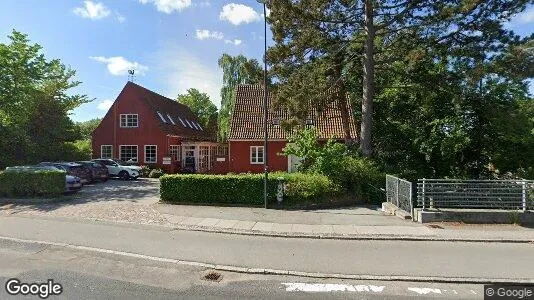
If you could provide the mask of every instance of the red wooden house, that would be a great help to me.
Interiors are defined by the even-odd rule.
[[[247,172],[257,173],[263,172],[264,138],[264,90],[262,85],[239,85],[236,89],[234,109],[232,114],[228,141],[229,145],[229,157],[228,168],[230,172],[238,173]],[[291,118],[285,109],[274,109],[272,98],[268,97],[268,161],[269,171],[293,171],[299,159],[295,157],[279,155],[287,143],[291,132],[284,130],[280,123]],[[320,111],[313,109],[306,120],[306,125],[315,127],[321,141],[325,141],[331,138],[343,141],[344,134],[341,110],[335,105],[327,105]],[[356,139],[357,133],[356,125],[353,114],[349,113],[349,124],[351,137]],[[348,112],[352,112],[349,100],[347,101]]]
[[[214,134],[201,126],[197,118],[188,107],[129,81],[123,89],[99,125],[92,133],[93,158],[117,158],[125,161],[129,160],[141,165],[146,164],[164,168],[168,172],[176,172],[180,170],[189,169],[196,172],[210,172],[214,167],[217,145]]]

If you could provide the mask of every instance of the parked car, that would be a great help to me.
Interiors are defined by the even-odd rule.
[[[82,188],[81,178],[66,174],[65,177],[65,193],[72,193],[76,192]],[[66,172],[64,169],[53,166],[15,166],[13,167],[7,167],[5,171],[8,172],[12,171],[29,170],[53,170]]]
[[[138,171],[142,169],[142,167],[138,166],[135,158],[133,158],[126,161],[125,161],[118,159],[111,159],[115,162],[120,165],[134,167],[132,168],[138,170]]]
[[[108,169],[109,175],[114,177],[118,177],[124,180],[133,179],[137,179],[139,176],[139,171],[142,167],[124,165],[115,161],[111,159],[93,159],[92,161],[103,163]]]
[[[99,162],[91,161],[77,161],[76,163],[80,164],[88,168],[91,170],[92,180],[93,182],[94,180],[107,181],[109,178],[109,171],[107,167],[103,164]]]
[[[93,181],[92,173],[90,169],[80,164],[69,162],[42,162],[38,164],[41,166],[52,166],[57,167],[66,171],[68,175],[76,176],[80,178],[83,185],[84,184],[89,183]]]

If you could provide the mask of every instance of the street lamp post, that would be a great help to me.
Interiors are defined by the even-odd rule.
[[[264,207],[267,208],[267,204],[268,196],[267,198],[268,182],[268,135],[267,116],[268,112],[267,93],[267,63],[266,59],[267,45],[267,30],[266,7],[266,0],[256,0],[263,5],[264,25],[264,104],[263,102],[264,108]]]

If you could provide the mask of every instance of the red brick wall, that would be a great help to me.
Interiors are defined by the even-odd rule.
[[[229,153],[230,159],[229,166],[230,172],[237,173],[244,173],[248,172],[255,173],[260,173],[264,171],[264,164],[250,164],[250,146],[263,146],[263,141],[229,141]],[[286,144],[286,141],[269,141],[268,146],[268,161],[269,171],[287,171],[288,165],[288,161],[286,156],[278,155]]]
[[[227,174],[229,171],[229,164],[228,157],[218,156],[217,156],[215,160],[214,165],[212,172],[214,174]],[[223,158],[226,160],[222,161],[217,161],[217,158]]]
[[[101,145],[113,145],[113,154],[114,158],[119,158],[120,145],[138,145],[138,164],[145,164],[144,159],[144,145],[157,145],[157,161],[160,166],[162,162],[162,157],[167,155],[168,151],[168,144],[167,137],[158,126],[159,122],[154,118],[156,117],[144,101],[136,94],[134,89],[130,89],[126,87],[121,92],[112,106],[92,135],[93,158],[100,158]],[[120,114],[130,113],[139,114],[139,128],[120,128]]]

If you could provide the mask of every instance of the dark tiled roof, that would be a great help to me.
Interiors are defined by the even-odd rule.
[[[145,100],[154,113],[154,117],[160,122],[160,126],[165,133],[182,137],[185,139],[194,140],[214,140],[215,138],[212,133],[207,130],[200,125],[198,119],[187,106],[170,99],[145,88],[132,82],[128,82],[125,88],[135,89],[135,93]]]
[[[262,85],[237,85],[235,101],[230,127],[229,140],[256,140],[264,138],[264,111],[263,107],[264,95],[264,90]],[[337,105],[329,104],[320,112],[316,110],[309,113],[308,118],[312,120],[320,139],[326,139],[335,138],[344,139],[344,133],[341,112]],[[280,108],[275,110],[273,107],[273,98],[269,94],[268,101],[268,135],[269,139],[279,139],[284,140],[291,136],[291,132],[285,131],[283,126],[274,126],[272,123],[273,119],[278,119],[282,121],[287,120],[291,117],[286,109]],[[349,100],[347,102],[348,107],[351,137],[355,139],[357,134],[356,125]]]

